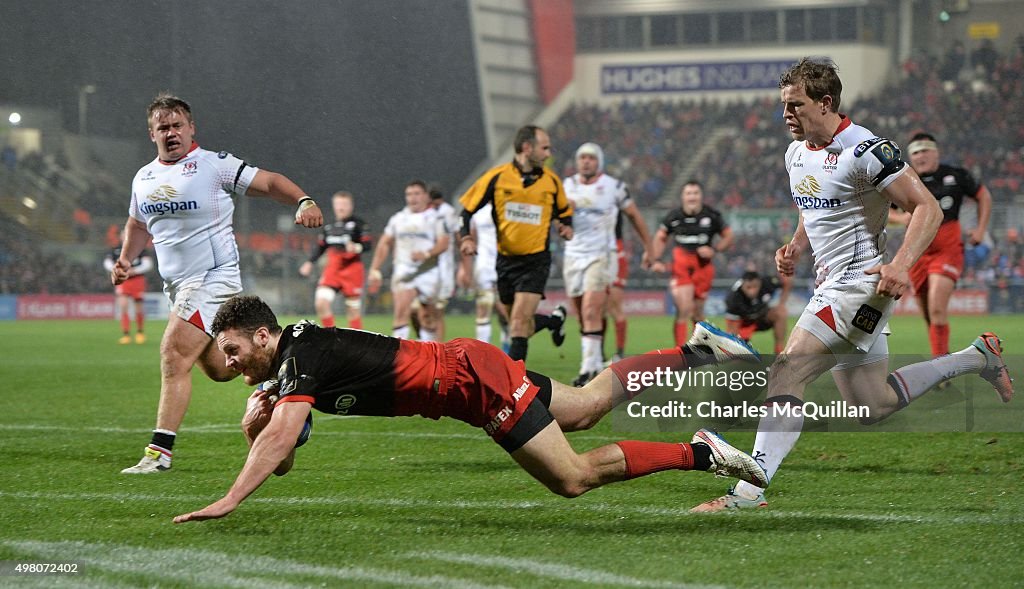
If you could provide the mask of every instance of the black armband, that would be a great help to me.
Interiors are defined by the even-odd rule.
[[[461,213],[461,221],[458,233],[461,241],[464,238],[470,235],[472,213],[467,210],[469,209],[463,209]]]

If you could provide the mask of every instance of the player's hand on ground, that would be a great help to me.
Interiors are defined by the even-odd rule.
[[[226,497],[200,510],[176,516],[172,521],[177,524],[193,521],[200,521],[221,518],[231,513],[237,507],[237,503]]]
[[[777,249],[775,259],[778,273],[783,277],[792,276],[795,274],[796,265],[800,257],[800,252],[789,243]]]
[[[904,294],[909,293],[911,288],[911,281],[908,271],[899,269],[891,264],[883,264],[865,270],[865,274],[872,275],[878,274],[881,278],[876,288],[876,293],[880,295],[892,297],[898,299]]]
[[[704,245],[697,248],[696,252],[699,257],[706,260],[709,260],[713,258],[715,254],[715,250],[710,246]]]
[[[111,273],[111,279],[114,286],[119,285],[126,281],[131,275],[131,263],[123,258],[119,258],[115,263]]]
[[[314,267],[312,262],[306,261],[300,266],[299,270],[299,274],[307,278],[312,272]]]
[[[471,237],[464,237],[460,242],[460,253],[465,256],[473,256],[477,254],[476,244],[475,240]]]
[[[313,201],[307,200],[299,207],[295,214],[295,224],[308,228],[316,228],[323,225],[323,215],[319,207]]]

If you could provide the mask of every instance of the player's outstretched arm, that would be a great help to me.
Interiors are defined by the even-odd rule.
[[[180,515],[174,518],[174,524],[220,518],[229,514],[247,497],[261,485],[291,454],[311,408],[310,403],[300,402],[283,403],[274,410],[269,422],[257,437],[250,450],[246,463],[229,491],[223,498],[200,510]]]
[[[285,205],[297,207],[294,222],[308,228],[315,228],[323,225],[323,214],[311,197],[307,196],[303,190],[287,177],[281,174],[264,170],[259,170],[254,177],[246,193],[251,196],[269,197],[276,201]]]

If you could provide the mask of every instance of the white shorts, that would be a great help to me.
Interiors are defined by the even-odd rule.
[[[488,291],[492,290],[496,287],[497,277],[495,264],[495,260],[492,259],[489,264],[487,262],[481,263],[482,259],[478,258],[477,262],[474,266],[474,276],[475,286],[478,291]]]
[[[603,292],[614,282],[617,272],[617,262],[616,253],[613,249],[605,254],[585,257],[567,256],[563,257],[563,276],[566,292],[569,297],[580,297],[586,292]]]
[[[797,322],[796,326],[808,331],[828,347],[838,361],[833,371],[876,362],[888,356],[887,338],[879,336],[888,335],[888,321],[896,304],[893,298],[876,294],[877,282],[859,282],[848,284],[836,284],[817,289]]]
[[[226,270],[211,270],[204,275],[182,280],[175,287],[165,281],[164,292],[168,298],[172,313],[201,329],[213,338],[211,329],[216,312],[229,298],[242,292],[242,286],[237,268]]]
[[[436,266],[421,272],[415,269],[409,273],[409,268],[395,268],[391,283],[391,292],[413,289],[417,290],[417,299],[422,303],[432,303],[440,298],[442,284],[439,268]],[[407,271],[402,273],[403,269]]]

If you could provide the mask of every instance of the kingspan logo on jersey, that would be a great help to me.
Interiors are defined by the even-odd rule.
[[[837,208],[842,204],[839,198],[822,198],[818,196],[821,192],[822,188],[818,180],[813,176],[807,175],[795,186],[795,192],[800,194],[794,194],[793,199],[797,206],[802,209],[824,209]]]
[[[197,201],[174,201],[180,194],[172,185],[164,184],[145,197],[150,203],[140,203],[140,211],[145,214],[150,215],[163,215],[168,213],[173,214],[184,211],[199,210],[199,205]]]

